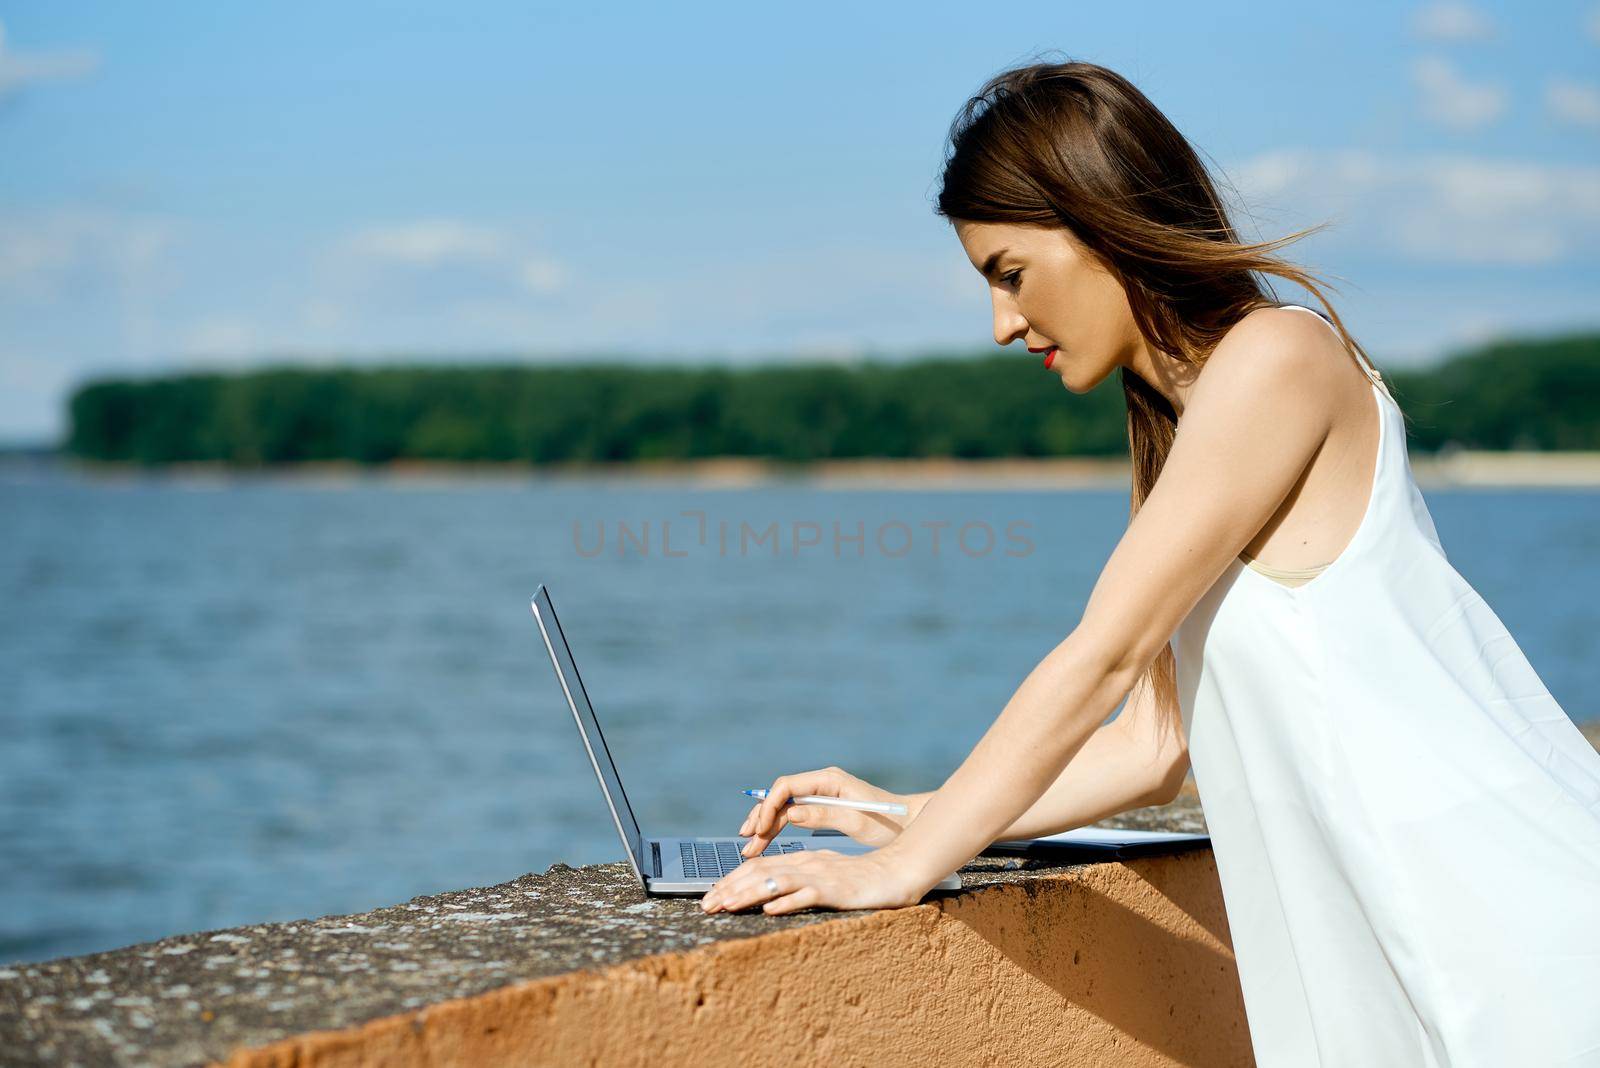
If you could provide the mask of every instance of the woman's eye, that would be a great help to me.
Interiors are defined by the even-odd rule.
[[[1017,280],[1022,272],[1019,268],[1003,276],[1001,280],[1013,285],[1017,284]]]

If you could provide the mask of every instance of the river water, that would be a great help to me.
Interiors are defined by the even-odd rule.
[[[633,481],[94,478],[49,468],[0,472],[0,724],[0,963],[82,953],[181,932],[369,909],[427,892],[495,883],[550,866],[619,859],[621,851],[527,606],[536,585],[547,582],[635,807],[649,831],[735,832],[748,805],[739,788],[767,785],[775,775],[835,763],[893,790],[933,790],[961,761],[1032,666],[1073,627],[1127,520],[1127,490],[827,490],[793,481],[729,490]],[[1579,722],[1600,715],[1600,679],[1592,669],[1600,623],[1600,491],[1425,490],[1450,559],[1500,614],[1557,700]]]

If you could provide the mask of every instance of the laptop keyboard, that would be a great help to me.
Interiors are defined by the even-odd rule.
[[[717,840],[713,842],[680,842],[680,849],[685,875],[689,878],[706,879],[717,879],[729,873],[743,861],[749,859],[740,855],[741,843],[731,840]],[[805,849],[804,842],[778,839],[771,842],[759,856],[778,856]]]

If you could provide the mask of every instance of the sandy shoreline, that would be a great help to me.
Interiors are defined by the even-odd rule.
[[[683,484],[701,488],[735,488],[774,483],[804,484],[832,488],[1007,490],[1077,488],[1126,489],[1130,480],[1130,463],[1124,459],[1074,458],[1009,458],[970,460],[946,458],[832,460],[790,465],[756,458],[722,457],[696,460],[668,460],[598,464],[446,463],[406,461],[371,467],[345,462],[290,465],[251,470],[212,464],[176,464],[149,470],[126,465],[83,464],[68,460],[29,465],[14,461],[0,464],[0,471],[57,468],[111,481],[152,478],[194,482],[221,482],[262,479],[333,484],[377,480],[448,483],[466,481],[605,481]],[[1411,458],[1412,471],[1423,488],[1461,486],[1600,488],[1600,452],[1501,452],[1464,450],[1444,455],[1419,454]]]

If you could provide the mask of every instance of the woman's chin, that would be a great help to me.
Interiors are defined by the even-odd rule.
[[[1109,376],[1109,372],[1098,377],[1092,377],[1085,374],[1082,367],[1065,366],[1057,369],[1058,374],[1062,381],[1063,387],[1074,394],[1083,395],[1088,393],[1098,386]]]

